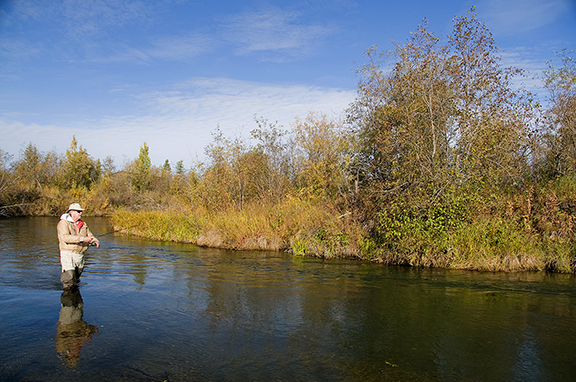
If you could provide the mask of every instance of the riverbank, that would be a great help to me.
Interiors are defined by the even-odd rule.
[[[114,231],[159,240],[192,243],[200,246],[238,250],[259,250],[290,251],[295,255],[328,258],[346,257],[351,258],[362,258],[361,249],[357,244],[362,241],[362,234],[360,229],[353,221],[350,213],[338,214],[336,211],[311,200],[288,198],[281,203],[273,205],[251,204],[240,210],[232,208],[219,211],[209,211],[203,208],[187,208],[138,211],[121,210],[111,216]]]
[[[543,271],[555,273],[572,273],[576,271],[574,243],[570,239],[556,230],[545,235],[534,229],[527,229],[512,218],[507,219],[495,215],[477,216],[473,219],[463,220],[449,229],[445,227],[433,228],[419,221],[403,218],[404,224],[386,235],[369,233],[367,228],[350,212],[342,212],[313,200],[289,198],[282,203],[268,206],[253,204],[239,211],[234,209],[215,211],[188,208],[136,211],[120,210],[111,216],[114,231],[152,239],[196,244],[200,246],[238,250],[261,250],[288,251],[297,256],[313,256],[327,259],[350,258],[393,265],[486,271]],[[385,224],[381,220],[380,229]]]
[[[571,177],[564,177],[548,183],[542,183],[523,192],[477,193],[446,194],[445,198],[427,206],[425,197],[397,198],[393,203],[378,206],[379,210],[344,209],[317,197],[286,196],[278,203],[259,201],[247,203],[240,209],[230,204],[216,208],[198,203],[187,203],[173,196],[161,196],[151,193],[136,194],[130,205],[123,207],[114,206],[98,188],[80,195],[57,194],[58,198],[41,198],[24,211],[26,216],[59,216],[71,200],[81,200],[86,209],[86,219],[90,222],[89,216],[109,216],[114,231],[157,240],[190,243],[201,246],[225,249],[286,251],[298,256],[309,256],[327,259],[348,258],[385,264],[418,267],[514,272],[519,271],[541,271],[555,273],[576,273],[575,221],[576,217],[576,181]]]

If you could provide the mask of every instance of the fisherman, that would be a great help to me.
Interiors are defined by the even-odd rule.
[[[82,213],[84,210],[79,203],[72,203],[69,207],[66,213],[61,216],[57,226],[57,231],[59,243],[61,268],[62,269],[61,280],[64,290],[70,290],[77,287],[78,280],[84,268],[84,253],[91,244],[99,248],[100,244],[98,240],[90,231],[86,223],[81,220]]]

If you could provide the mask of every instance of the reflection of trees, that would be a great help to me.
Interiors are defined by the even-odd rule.
[[[277,369],[290,368],[296,363],[302,378],[324,375],[328,379],[338,379],[339,373],[350,373],[346,365],[334,370],[334,359],[326,358],[326,349],[336,349],[346,341],[355,349],[358,343],[347,329],[350,324],[357,326],[358,320],[357,315],[364,318],[365,314],[357,305],[347,306],[347,300],[359,295],[359,283],[350,281],[353,276],[345,266],[325,266],[316,262],[309,265],[297,264],[277,267],[273,258],[260,263],[246,254],[243,260],[237,255],[232,259],[225,256],[211,258],[212,263],[207,266],[204,291],[208,294],[206,308],[203,313],[215,338],[225,338],[218,344],[227,343],[226,355],[239,369],[248,358],[252,364],[269,364],[273,358]],[[272,375],[262,374],[264,379]]]
[[[215,329],[218,325],[229,325],[233,328],[240,328],[244,330],[254,330],[259,333],[272,333],[275,329],[275,323],[300,321],[300,313],[299,298],[297,294],[293,293],[292,286],[295,282],[286,271],[272,266],[265,266],[248,257],[247,262],[237,256],[233,260],[224,255],[220,258],[214,258],[212,263],[207,266],[206,273],[206,282],[207,304],[204,312]]]
[[[98,330],[94,325],[87,324],[83,319],[83,301],[80,293],[77,289],[73,291],[64,291],[61,295],[61,307],[56,338],[56,350],[64,359],[69,367],[75,367],[79,361],[79,353],[82,347]]]
[[[141,286],[145,284],[145,280],[147,275],[147,268],[149,265],[147,260],[145,256],[144,256],[139,253],[133,253],[135,254],[130,254],[126,257],[131,259],[130,267],[127,273],[134,276],[134,280],[137,284]]]
[[[200,297],[207,303],[203,313],[220,351],[225,351],[229,362],[241,369],[248,358],[252,364],[266,363],[273,359],[278,369],[297,366],[298,372],[307,376],[325,375],[326,379],[375,380],[464,380],[526,379],[530,375],[539,378],[546,375],[546,364],[562,365],[545,354],[555,351],[556,358],[567,359],[566,352],[554,350],[558,337],[542,329],[554,317],[574,317],[569,298],[548,301],[548,297],[514,292],[514,288],[536,280],[506,279],[514,276],[480,274],[467,272],[414,270],[399,268],[382,269],[332,264],[325,266],[310,259],[306,264],[276,268],[270,258],[260,263],[255,260],[213,256],[205,268],[202,291],[208,295]],[[569,349],[571,338],[566,338],[560,349]],[[190,277],[193,289],[197,289],[197,277]],[[189,271],[194,276],[192,265]]]
[[[2,226],[2,237],[0,249],[4,261],[8,260],[7,256],[10,256],[11,260],[8,264],[16,269],[34,272],[35,273],[43,273],[40,269],[49,263],[59,267],[58,256],[54,257],[53,251],[58,250],[57,241],[54,247],[55,230],[56,224],[54,218],[46,217],[34,217],[36,218],[16,219],[8,224]],[[30,232],[33,232],[35,241],[31,242],[30,238]],[[26,256],[21,256],[21,253],[26,253]]]

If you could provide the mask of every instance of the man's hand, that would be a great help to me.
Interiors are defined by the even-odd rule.
[[[87,243],[92,246],[96,246],[98,249],[99,245],[99,241],[92,237],[88,236],[83,238],[83,242]]]

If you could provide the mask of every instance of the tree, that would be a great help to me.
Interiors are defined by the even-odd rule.
[[[232,157],[232,153],[230,149],[232,142],[224,136],[223,132],[218,127],[215,132],[212,132],[213,140],[205,149],[206,156],[209,158],[209,162],[205,168],[197,167],[202,170],[201,173],[202,180],[196,190],[204,205],[217,210],[226,208],[232,203],[235,198],[237,182],[234,181],[233,169],[231,165]]]
[[[521,73],[518,69],[501,68],[496,46],[489,31],[475,16],[475,10],[470,9],[471,16],[454,18],[454,31],[444,44],[428,30],[426,25],[420,26],[405,45],[398,44],[395,53],[396,61],[389,71],[384,70],[379,60],[383,57],[372,47],[367,53],[370,62],[361,68],[358,96],[349,110],[349,119],[359,140],[356,168],[359,180],[364,184],[367,195],[376,200],[388,200],[404,192],[428,195],[427,200],[437,200],[443,191],[475,182],[503,186],[521,183],[526,175],[531,157],[531,121],[537,109],[530,94],[521,90],[513,90],[512,79]]]
[[[57,174],[58,168],[58,155],[53,152],[45,154],[41,152],[30,142],[23,153],[22,158],[15,163],[14,168],[14,173],[24,188],[29,191],[39,190],[41,192],[44,186],[52,183]]]
[[[255,152],[249,160],[254,164],[252,176],[254,180],[258,184],[256,188],[260,190],[262,197],[266,197],[271,201],[278,202],[286,191],[289,186],[290,166],[291,164],[287,145],[283,138],[289,133],[276,123],[270,123],[266,118],[254,116],[254,120],[259,126],[251,131],[252,140],[256,140],[256,144],[253,150]]]
[[[309,113],[305,120],[296,119],[293,130],[294,165],[296,182],[299,188],[303,188],[318,196],[327,200],[333,200],[348,194],[348,186],[349,178],[347,173],[350,157],[349,139],[341,123],[329,120],[326,115]]]
[[[553,61],[549,61],[549,68],[544,73],[544,84],[550,94],[550,107],[547,114],[548,132],[546,136],[547,149],[547,170],[552,178],[558,175],[574,174],[576,170],[576,62],[565,50],[557,54],[562,63],[560,67],[553,66]]]
[[[515,77],[523,75],[522,70],[515,68],[502,68],[493,38],[487,27],[477,19],[474,7],[468,12],[470,16],[456,17],[453,34],[448,38],[452,54],[450,59],[451,73],[451,87],[454,91],[457,110],[455,122],[457,127],[455,145],[457,155],[454,159],[454,170],[463,181],[468,182],[478,180],[498,186],[521,184],[529,174],[529,163],[532,158],[532,121],[536,118],[538,105],[531,94],[521,89],[514,89],[512,82]]]
[[[170,173],[171,171],[171,167],[168,159],[166,159],[162,168],[164,172]]]
[[[75,188],[84,188],[88,189],[99,180],[101,173],[101,168],[100,163],[92,158],[83,147],[78,145],[75,136],[73,136],[70,147],[66,152],[66,158],[62,167],[62,183],[64,188],[74,189]]]
[[[139,155],[134,164],[132,176],[132,183],[136,190],[140,192],[146,189],[149,185],[150,180],[151,160],[149,156],[149,146],[144,142],[140,149]]]
[[[6,215],[5,206],[11,203],[12,189],[15,183],[15,178],[12,172],[9,168],[9,164],[11,157],[10,155],[0,149],[0,216]]]
[[[199,193],[207,205],[219,209],[229,207],[231,202],[239,211],[249,202],[259,200],[270,201],[280,197],[279,193],[283,191],[284,182],[272,166],[282,167],[279,162],[274,162],[283,154],[274,151],[277,146],[280,133],[275,126],[266,124],[251,132],[253,138],[258,140],[257,146],[253,146],[240,137],[233,139],[226,138],[220,129],[213,133],[214,140],[206,149],[206,154],[210,159],[210,163],[203,173],[201,182],[198,188]]]
[[[112,156],[107,156],[103,161],[101,164],[103,175],[108,177],[112,175],[116,172],[116,167],[114,163],[114,160]]]
[[[360,73],[363,77],[359,84],[359,97],[350,110],[353,124],[359,127],[357,131],[360,141],[358,161],[360,180],[369,185],[370,194],[383,196],[393,194],[405,189],[412,189],[430,183],[431,188],[440,187],[446,180],[451,148],[449,144],[454,134],[452,121],[454,105],[453,92],[449,85],[449,57],[447,47],[439,45],[439,40],[423,25],[413,35],[405,46],[398,45],[394,54],[398,60],[389,72],[382,70],[379,58],[383,57],[372,48],[367,53],[371,62],[362,68]]]
[[[176,164],[176,173],[177,175],[181,175],[185,173],[183,162],[182,160],[178,160]]]

